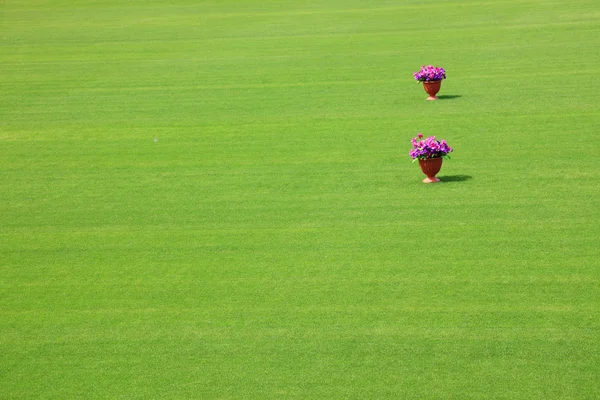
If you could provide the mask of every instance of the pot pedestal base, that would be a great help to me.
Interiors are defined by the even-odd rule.
[[[423,183],[433,183],[440,182],[440,179],[436,177],[430,178],[428,177],[423,180]]]
[[[436,96],[430,96],[426,99],[427,101],[438,100],[438,97]]]

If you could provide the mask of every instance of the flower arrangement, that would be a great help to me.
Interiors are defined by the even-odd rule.
[[[426,138],[420,133],[416,137],[411,140],[413,148],[410,150],[409,154],[413,159],[413,163],[417,160],[423,160],[440,157],[445,158],[451,158],[448,154],[454,150],[450,147],[449,147],[445,140],[440,141],[435,139],[435,136],[431,136]]]
[[[446,79],[446,74],[444,68],[439,67],[435,67],[431,65],[426,66],[422,66],[419,72],[414,72],[413,75],[417,82],[441,81],[442,79]]]

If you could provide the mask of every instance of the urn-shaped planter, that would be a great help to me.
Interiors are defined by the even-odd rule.
[[[429,96],[426,100],[430,101],[433,100],[438,100],[437,96],[435,95],[439,92],[441,85],[441,80],[436,80],[438,81],[422,81],[425,92],[430,95]]]
[[[419,159],[419,162],[422,172],[428,177],[423,180],[424,183],[432,183],[441,181],[436,176],[439,172],[441,170],[443,159],[442,157],[433,157],[435,158],[423,159]]]

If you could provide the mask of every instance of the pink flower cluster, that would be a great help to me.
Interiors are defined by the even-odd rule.
[[[435,67],[431,65],[427,66],[422,66],[419,72],[414,72],[413,74],[414,78],[418,81],[427,81],[425,82],[434,81],[438,81],[446,78],[445,69],[440,67]]]
[[[424,139],[422,133],[418,133],[417,137],[411,140],[413,148],[409,153],[413,160],[422,159],[422,160],[431,158],[444,157],[454,150],[450,147],[449,147],[445,140],[440,141],[435,139],[435,135]]]

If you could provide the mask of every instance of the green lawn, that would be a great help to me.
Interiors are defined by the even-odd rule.
[[[600,168],[598,136],[600,125],[600,9],[596,0],[419,0],[212,0],[4,0],[0,8],[0,398],[7,399],[599,399],[600,362]],[[442,184],[424,185],[421,171],[409,158],[410,140],[418,132],[447,139],[455,151],[440,173]],[[448,71],[437,102],[425,102],[426,94],[411,76],[423,63],[443,66]]]

